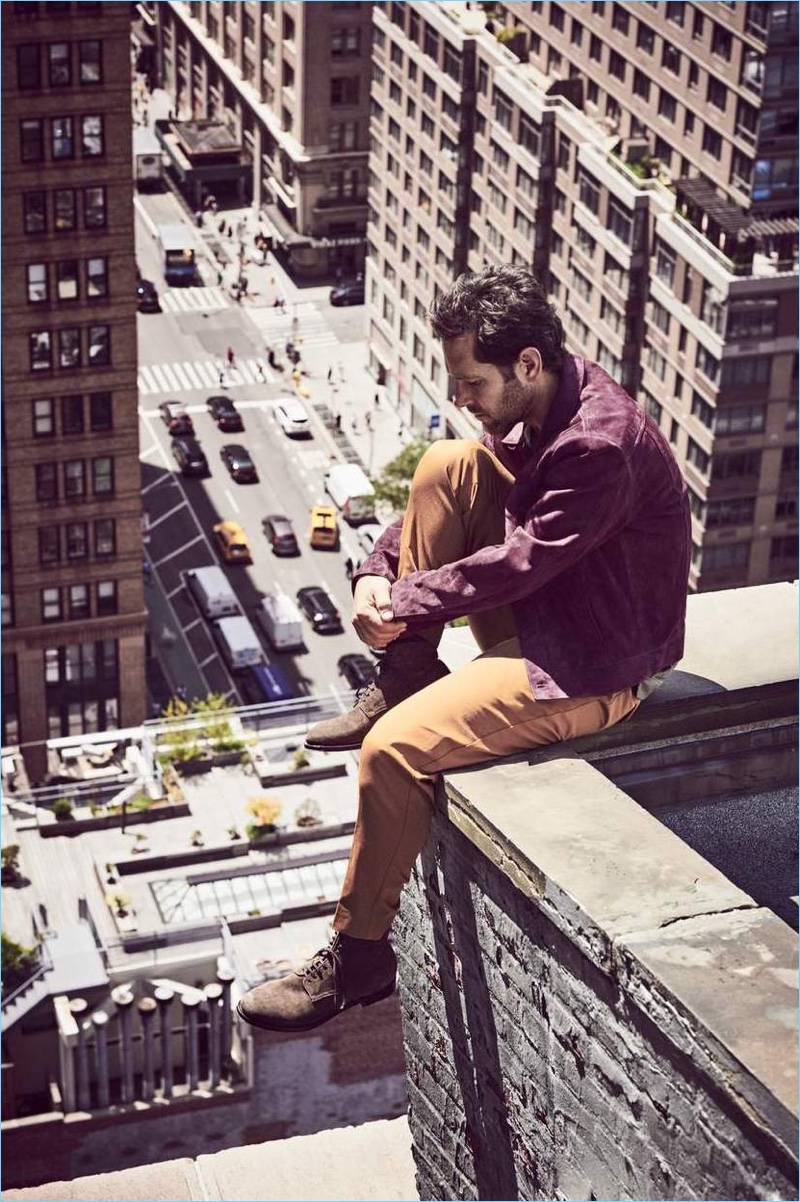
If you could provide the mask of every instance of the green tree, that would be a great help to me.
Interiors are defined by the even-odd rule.
[[[396,514],[402,514],[407,506],[411,481],[419,461],[430,444],[426,438],[417,437],[402,449],[400,453],[384,467],[373,482],[376,499],[391,506]]]
[[[10,993],[20,985],[34,972],[38,965],[38,957],[35,948],[27,948],[9,938],[6,934],[2,932],[2,991],[4,996]]]

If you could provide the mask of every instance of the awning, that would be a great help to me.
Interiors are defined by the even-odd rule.
[[[754,237],[775,237],[786,236],[798,233],[800,222],[797,216],[792,217],[784,217],[757,219],[752,222],[748,230]]]
[[[348,246],[359,246],[365,244],[367,240],[365,236],[334,236],[332,237],[315,237],[310,240],[312,247],[317,248],[330,248]]]
[[[273,225],[279,238],[289,247],[311,246],[311,238],[297,232],[282,212],[279,206],[275,203],[264,206],[264,211],[269,222]]]

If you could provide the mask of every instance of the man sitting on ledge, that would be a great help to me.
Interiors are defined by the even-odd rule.
[[[355,577],[353,625],[364,644],[384,653],[374,682],[360,695],[353,710],[310,729],[307,746],[335,750],[361,747],[358,820],[331,943],[293,974],[249,991],[238,1006],[243,1019],[269,1030],[313,1029],[344,1009],[377,1001],[395,990],[396,960],[387,936],[403,889],[428,835],[436,778],[440,773],[602,730],[629,717],[682,655],[691,541],[687,490],[669,445],[653,421],[599,365],[565,352],[562,323],[534,277],[523,267],[502,267],[460,277],[431,309],[432,332],[441,339],[456,406],[466,408],[484,427],[480,440],[438,440],[424,453],[413,479],[406,514],[386,531]],[[466,614],[483,654],[451,674],[436,654],[444,622]]]

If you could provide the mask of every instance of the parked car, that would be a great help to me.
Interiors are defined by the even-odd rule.
[[[250,547],[245,533],[240,524],[232,521],[224,521],[214,525],[213,532],[223,559],[228,563],[252,563],[252,558]]]
[[[254,483],[258,482],[258,473],[248,450],[243,446],[236,444],[226,444],[221,448],[220,456],[230,474],[235,481]]]
[[[341,306],[361,304],[365,304],[365,283],[363,279],[353,279],[340,282],[330,291],[329,300],[332,306]]]
[[[311,510],[310,516],[309,535],[310,544],[312,548],[338,550],[339,546],[340,536],[338,521],[335,509],[331,506],[314,506]]]
[[[299,400],[287,397],[281,399],[276,403],[275,410],[276,418],[284,433],[290,437],[311,437],[311,430],[308,412]]]
[[[364,554],[368,556],[373,552],[376,540],[384,533],[385,527],[378,523],[373,522],[361,526],[356,532],[356,538]]]
[[[362,689],[374,679],[376,664],[365,655],[358,653],[349,653],[340,657],[337,663],[339,672],[345,679],[350,687],[354,689]]]
[[[159,412],[171,435],[190,434],[195,434],[192,419],[183,403],[173,400],[162,402],[159,406]]]
[[[171,439],[171,451],[183,475],[204,477],[210,474],[208,462],[199,442],[193,437],[187,435]]]
[[[136,289],[137,308],[140,313],[149,313],[160,312],[161,309],[157,287],[149,280],[142,278],[137,280]]]
[[[244,430],[243,420],[234,403],[229,397],[216,395],[207,398],[206,403],[209,414],[216,423],[219,429],[223,431],[236,432]]]
[[[263,529],[275,555],[282,556],[293,556],[299,554],[299,548],[292,523],[285,515],[272,514],[265,517],[262,522]]]
[[[297,601],[300,608],[312,624],[314,630],[320,633],[342,632],[342,624],[339,612],[326,590],[319,586],[306,586],[297,591]]]

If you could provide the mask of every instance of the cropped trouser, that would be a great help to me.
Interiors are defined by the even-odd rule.
[[[358,815],[346,877],[333,923],[334,929],[362,939],[379,939],[388,931],[398,907],[400,895],[429,833],[436,776],[443,772],[604,729],[630,715],[639,705],[630,687],[605,696],[538,700],[533,696],[508,608],[472,615],[469,623],[484,654],[405,700],[382,716],[363,742],[360,762]],[[475,440],[444,440],[433,444],[423,457],[413,479],[400,545],[399,576],[456,561],[484,546],[499,544],[504,538],[504,502],[513,480],[494,455]],[[424,632],[437,645],[442,626]]]

